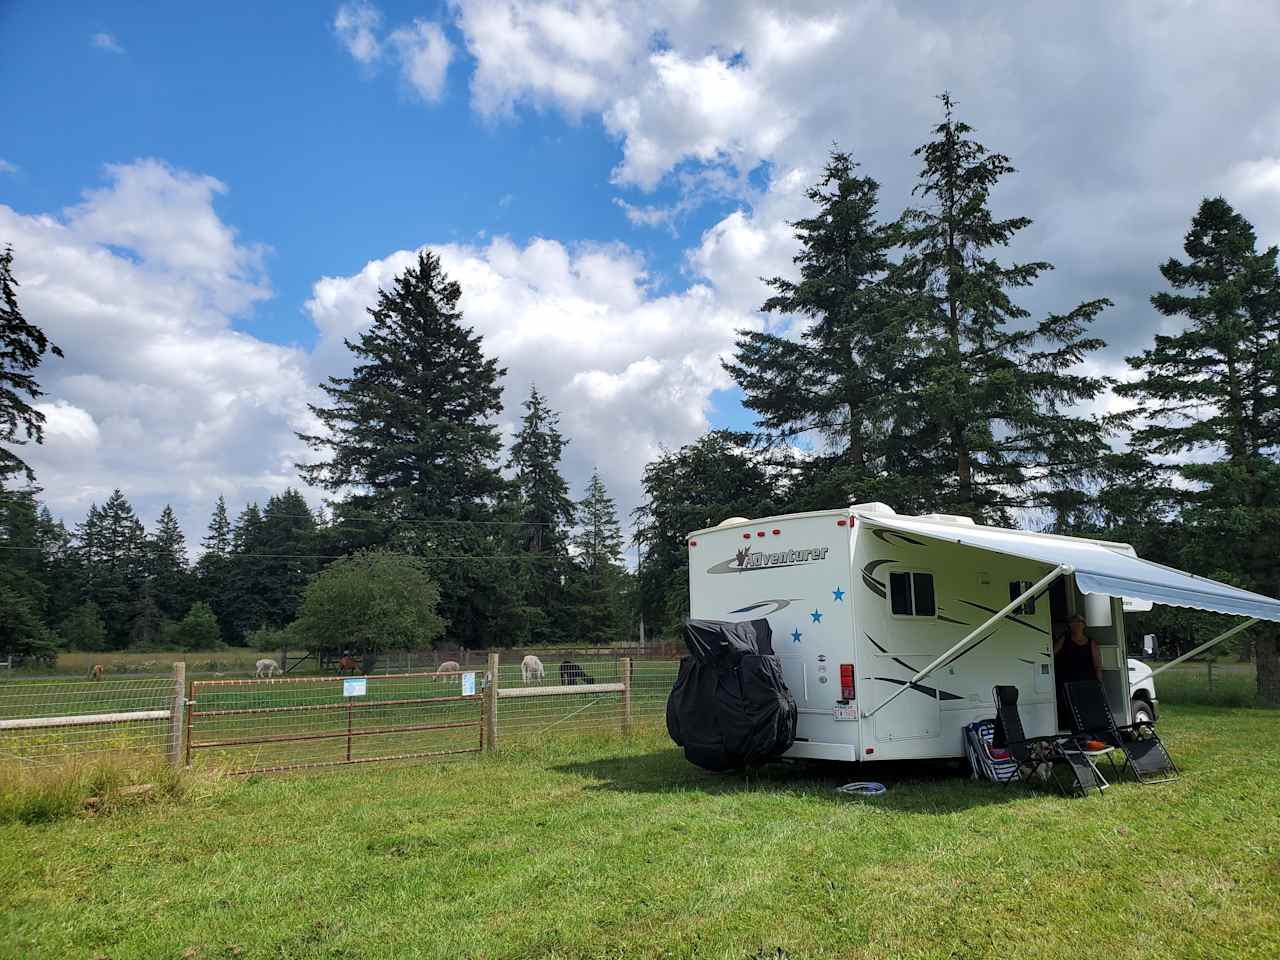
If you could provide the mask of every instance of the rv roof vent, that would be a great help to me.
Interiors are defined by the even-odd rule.
[[[720,522],[717,526],[722,527],[734,525],[742,523],[749,523],[751,519],[743,517],[730,517]]]
[[[975,522],[972,518],[965,516],[934,513],[921,516],[917,519],[946,523],[961,525],[974,526]]]
[[[854,512],[871,515],[896,515],[896,511],[891,507],[881,502],[854,503],[850,508]]]

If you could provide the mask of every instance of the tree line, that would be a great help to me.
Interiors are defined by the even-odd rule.
[[[1167,289],[1153,291],[1151,303],[1167,330],[1126,360],[1132,375],[1122,381],[1089,371],[1104,343],[1090,328],[1111,301],[1101,296],[1035,318],[1016,300],[1053,266],[1045,261],[1007,262],[1002,253],[1032,221],[994,213],[991,191],[1015,171],[1009,158],[980,144],[944,94],[941,120],[914,154],[920,166],[912,206],[891,219],[879,213],[879,185],[845,152],[834,150],[809,196],[814,212],[792,225],[800,245],[794,276],[766,280],[774,293],[762,306],[771,328],[742,333],[726,366],[757,420],[754,432],[716,431],[661,457],[644,470],[644,500],[634,517],[643,551],[639,572],[640,605],[647,622],[673,626],[688,608],[687,533],[734,515],[761,516],[880,500],[905,513],[943,512],[988,523],[1133,542],[1141,555],[1273,596],[1280,594],[1280,286],[1276,246],[1260,249],[1253,226],[1222,197],[1205,197],[1191,219],[1182,254],[1158,265]],[[1280,631],[1262,622],[1243,634],[1237,649],[1243,659],[1256,652],[1260,699],[1280,705]],[[1178,643],[1212,636],[1220,617],[1163,606],[1133,625]],[[1129,404],[1122,412],[1102,413],[1109,391]]]

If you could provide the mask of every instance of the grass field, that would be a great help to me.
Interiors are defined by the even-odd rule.
[[[1116,785],[1102,799],[1072,800],[966,781],[947,768],[912,766],[875,769],[890,791],[874,802],[845,799],[831,789],[852,775],[849,770],[779,767],[760,779],[709,775],[692,768],[656,730],[625,744],[613,738],[561,738],[539,748],[431,764],[371,767],[271,778],[194,781],[168,799],[93,817],[0,826],[0,957],[160,958],[647,957],[806,958],[815,957],[1274,957],[1280,954],[1280,782],[1276,712],[1169,706],[1160,725],[1184,779],[1165,786]]]

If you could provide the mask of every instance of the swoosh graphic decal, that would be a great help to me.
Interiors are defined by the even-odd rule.
[[[882,598],[886,598],[886,591],[882,584],[863,573],[861,578],[868,589]]]
[[[1015,616],[1009,615],[1006,619],[1018,624],[1046,635],[1049,635],[1049,631],[1039,626],[1021,619]],[[992,614],[999,612],[996,608],[992,608],[972,601],[962,599],[959,601]]]
[[[940,621],[963,626],[969,626],[969,624],[943,615],[939,613],[936,618]]]
[[[771,605],[776,605],[764,614],[766,616],[779,612],[794,602],[797,602],[804,598],[792,598],[790,599],[775,599],[759,601],[735,610],[729,611],[729,614],[749,613],[757,611],[761,608]]]
[[[929,697],[947,701],[967,699],[965,697],[920,684],[894,678],[876,677],[875,679],[899,685],[906,686]]]
[[[914,539],[901,533],[880,528],[874,528],[871,534],[887,544],[892,545],[891,537],[898,541],[917,546],[925,546],[923,542]]]

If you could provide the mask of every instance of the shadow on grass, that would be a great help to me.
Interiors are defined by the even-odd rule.
[[[956,761],[883,761],[868,769],[847,764],[804,761],[775,763],[749,772],[711,773],[687,763],[677,749],[649,753],[604,757],[554,766],[556,771],[596,781],[587,789],[633,793],[696,793],[706,795],[761,792],[803,796],[837,805],[864,803],[896,811],[925,814],[949,814],[987,805],[1011,803],[1055,794],[1048,790],[1033,791],[1019,784],[1007,786],[969,779],[967,765]],[[885,785],[887,792],[881,796],[864,799],[837,793],[837,787],[856,780],[874,780]]]

